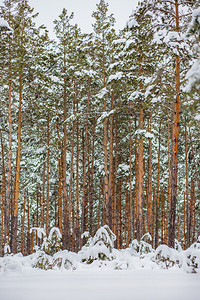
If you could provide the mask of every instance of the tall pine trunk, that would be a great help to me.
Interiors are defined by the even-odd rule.
[[[83,234],[86,230],[86,226],[87,214],[86,209],[87,211],[87,192],[86,173],[86,163],[88,144],[88,126],[89,119],[88,121],[89,115],[90,104],[91,88],[91,79],[89,78],[88,94],[87,105],[86,119],[85,134],[85,139],[83,133],[83,140],[84,144],[83,149],[83,188],[82,203],[82,207],[81,226],[81,234]],[[82,239],[82,245],[84,244],[86,240],[84,239]]]
[[[58,163],[58,171],[59,175],[58,190],[58,227],[62,235],[62,165],[61,160],[62,154],[60,158],[59,156]]]
[[[149,164],[148,181],[148,195],[147,200],[148,198],[147,207],[147,217],[148,231],[152,237],[153,218],[153,203],[152,199],[153,195],[152,184],[152,141],[153,140],[149,139]],[[150,115],[150,119],[149,130],[151,133],[151,126],[152,118]]]
[[[133,202],[132,185],[132,132],[131,119],[131,115],[129,118],[129,164],[130,168],[129,181],[130,194],[129,201],[129,211],[128,228],[127,245],[127,247],[130,243],[133,237]]]
[[[188,170],[188,152],[187,135],[187,120],[185,117],[185,165],[186,183],[186,219],[187,235],[187,239],[186,237],[187,243],[187,247],[191,246],[190,245],[190,231],[189,214],[189,187]]]
[[[50,139],[49,122],[49,115],[48,113],[47,122],[47,178],[46,176],[47,180],[47,189],[46,206],[46,234],[48,235],[50,231],[50,225],[49,208],[49,195],[50,191],[49,180],[49,174],[50,176],[49,171],[50,173],[49,168],[50,151]]]
[[[26,192],[25,190],[24,197],[23,210],[23,214],[21,220],[21,252],[24,256],[25,254],[25,238],[24,233],[25,221],[25,217],[26,201]]]
[[[71,149],[71,155],[70,172],[70,177],[69,194],[69,229],[70,233],[69,240],[69,246],[71,250],[71,237],[72,219],[72,208],[73,202],[72,204],[73,198],[73,185],[74,167],[74,148],[75,130],[75,121],[74,119],[72,126],[72,132]],[[73,113],[75,113],[75,109],[76,95],[73,100]]]
[[[1,242],[0,255],[3,255],[3,233],[4,217],[4,205],[6,198],[6,185],[5,168],[4,151],[3,140],[1,130],[0,131],[1,148],[2,156],[2,190],[1,194],[2,198],[2,202],[1,219]],[[4,240],[7,241],[7,240],[8,239]]]
[[[175,229],[176,213],[177,191],[178,166],[178,141],[179,133],[180,111],[180,57],[178,54],[175,59],[175,68],[176,90],[176,96],[174,111],[173,137],[172,159],[172,184],[171,197],[169,215],[169,219],[168,246],[170,247],[174,247],[175,237]],[[175,5],[176,27],[176,32],[178,33],[180,32],[179,27],[179,1],[175,0]]]
[[[66,163],[67,139],[67,126],[66,122],[67,116],[67,87],[66,76],[64,78],[64,87],[63,94],[64,106],[63,127],[63,132],[64,136],[63,143],[62,167],[62,177],[63,197],[63,214],[62,212],[63,220],[63,224],[62,241],[63,249],[67,249],[69,245],[69,226],[68,205],[68,195],[66,177],[67,168]],[[64,59],[63,57],[64,63],[64,74],[66,75],[66,50],[64,46]]]
[[[77,118],[76,126],[77,140],[76,158],[76,219],[75,236],[75,241],[76,239],[75,246],[75,250],[77,251],[79,250],[81,241],[80,240],[80,232],[79,215],[79,151],[79,119]],[[77,102],[77,114],[78,112],[78,100]]]
[[[11,237],[11,250],[13,253],[17,253],[17,238],[18,210],[19,193],[20,183],[20,171],[21,151],[21,122],[22,102],[22,94],[23,86],[22,79],[22,75],[20,75],[19,78],[19,102],[18,121],[18,126],[17,145],[16,164],[15,176],[14,191],[14,196],[13,207],[12,218]]]
[[[155,247],[157,248],[159,244],[159,207],[160,191],[160,151],[161,135],[161,124],[160,122],[159,131],[159,138],[158,145],[159,143],[158,154],[158,166],[157,183],[157,189],[156,196],[157,194],[156,201],[156,226],[155,243]]]
[[[8,163],[7,182],[6,200],[5,203],[4,222],[4,230],[5,228],[4,235],[5,237],[4,242],[6,241],[9,235],[10,229],[10,208],[12,200],[11,198],[11,194],[12,174],[12,114],[11,110],[12,106],[12,93],[11,95],[12,87],[12,72],[11,53],[11,40],[9,37],[9,93],[8,112],[8,137],[9,141],[8,158]]]
[[[143,138],[141,134],[140,133],[138,145],[139,146],[138,155],[138,184],[137,211],[137,239],[140,240],[143,234],[143,170],[144,166],[143,161]],[[139,129],[142,130],[143,128],[143,106],[141,103],[140,107],[139,116]]]
[[[110,135],[109,154],[109,197],[107,213],[108,213],[107,218],[107,224],[112,230],[112,210],[113,196],[113,192],[114,174],[114,169],[113,150],[113,146],[114,140],[113,136],[114,124],[114,115],[112,114],[110,118]],[[112,90],[111,99],[111,110],[115,109],[114,108],[114,93]]]
[[[94,203],[94,170],[95,148],[95,117],[93,117],[93,122],[92,139],[92,150],[91,167],[91,174],[90,185],[89,202],[89,212],[90,228],[89,227],[91,236],[93,236],[93,225],[94,213],[93,209]]]

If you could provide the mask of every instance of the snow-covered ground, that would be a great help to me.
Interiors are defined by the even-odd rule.
[[[32,269],[25,272],[13,271],[7,271],[0,275],[0,300],[47,300],[65,299],[74,300],[105,300],[109,299],[122,300],[158,300],[196,300],[200,299],[200,274],[189,274],[180,269],[173,269],[163,270],[157,269],[113,270],[103,269],[91,270],[61,271],[53,270],[43,271],[45,270]]]

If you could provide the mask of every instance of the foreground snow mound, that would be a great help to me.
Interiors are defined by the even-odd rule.
[[[0,257],[0,274],[1,272],[10,273],[21,273],[21,272],[26,270],[32,268],[32,261],[30,256],[28,256],[24,257],[21,253],[19,253],[15,255],[11,254],[5,255],[4,257]]]

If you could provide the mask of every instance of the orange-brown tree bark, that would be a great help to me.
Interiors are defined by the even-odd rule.
[[[24,194],[23,212],[21,220],[21,252],[24,256],[25,254],[25,237],[24,232],[25,222],[25,218],[26,202],[26,191]]]
[[[50,170],[49,166],[50,152],[50,139],[49,122],[49,114],[48,112],[47,123],[47,175],[46,177],[47,183],[46,206],[46,234],[48,235],[50,231],[50,224],[49,207],[49,199],[50,189],[49,182]]]
[[[83,234],[85,232],[86,228],[87,224],[86,226],[87,211],[86,213],[87,207],[87,191],[86,172],[86,163],[88,144],[88,135],[89,117],[90,104],[91,90],[91,80],[89,77],[88,90],[87,109],[86,116],[85,135],[83,134],[83,167],[83,187],[82,204],[82,208],[81,227],[81,234]],[[82,239],[82,244],[85,243],[85,239]]]
[[[93,117],[93,122],[92,139],[92,150],[91,165],[90,180],[90,184],[89,201],[89,216],[90,224],[89,228],[91,236],[93,236],[94,233],[93,226],[94,210],[93,212],[94,200],[94,168],[95,150],[95,128],[96,124],[95,117]]]
[[[75,245],[75,249],[77,252],[80,247],[81,241],[80,230],[79,206],[79,151],[80,153],[79,146],[79,120],[77,117],[76,128],[77,141],[76,158],[76,218],[75,235],[75,240],[76,240]],[[77,114],[78,112],[78,101],[77,103]]]
[[[12,106],[12,72],[11,51],[11,38],[9,38],[9,87],[8,108],[8,141],[9,139],[8,146],[9,144],[8,153],[8,162],[7,183],[7,187],[5,203],[4,220],[4,243],[5,243],[10,232],[10,208],[12,200],[11,194],[12,174],[12,110],[11,112]]]
[[[4,150],[4,148],[2,134],[1,129],[0,132],[1,147],[2,157],[2,193],[1,191],[2,200],[1,221],[1,241],[0,252],[0,256],[4,255],[3,254],[3,236],[4,218],[4,207],[6,200],[6,185],[5,168]],[[6,210],[6,207],[5,208]]]
[[[169,217],[168,246],[173,247],[174,247],[175,237],[175,229],[176,213],[177,191],[178,166],[178,140],[179,136],[180,114],[180,56],[176,54],[175,61],[175,71],[176,89],[175,102],[174,113],[173,132],[173,136],[172,159],[172,186],[170,204]],[[176,25],[175,23],[176,32],[178,33],[180,32],[179,25],[179,19],[180,21],[179,12],[179,4],[180,4],[178,0],[175,0],[175,15]]]
[[[143,234],[143,171],[144,167],[143,158],[143,138],[141,134],[140,133],[138,144],[138,185],[137,204],[137,239],[140,240]],[[139,129],[142,130],[143,128],[143,106],[141,103],[140,107],[139,116]]]
[[[44,220],[45,204],[45,177],[46,165],[44,161],[43,170],[43,177],[42,192],[42,196],[41,211],[40,226],[42,228],[44,228]]]
[[[15,173],[14,194],[13,208],[12,215],[11,239],[11,250],[13,253],[17,253],[17,235],[18,215],[18,206],[19,198],[20,178],[20,171],[21,151],[21,126],[22,120],[21,122],[22,115],[21,117],[22,109],[22,99],[23,81],[22,76],[20,73],[19,80],[19,99],[18,120],[18,125],[17,144],[16,165]]]
[[[159,209],[160,191],[160,157],[161,139],[161,124],[160,122],[159,131],[158,148],[158,165],[157,182],[156,199],[156,222],[155,239],[155,247],[157,248],[159,244]]]
[[[63,126],[63,132],[64,136],[63,141],[62,164],[62,178],[63,198],[63,214],[62,212],[63,220],[62,241],[62,243],[63,249],[67,249],[69,245],[69,234],[70,236],[69,229],[69,221],[68,200],[68,194],[66,178],[67,168],[66,156],[67,148],[67,126],[66,122],[67,116],[67,83],[66,76],[64,76],[64,80],[63,97],[64,105]],[[66,74],[66,48],[64,45],[64,74]]]
[[[147,207],[147,223],[148,231],[152,237],[153,218],[153,201],[152,196],[153,198],[152,181],[152,141],[153,140],[149,139],[149,158],[148,175],[148,195],[147,200],[148,198]],[[150,116],[149,132],[151,132],[151,127],[152,117]]]
[[[108,192],[109,196],[107,212],[107,224],[112,230],[112,211],[113,197],[113,193],[114,185],[113,187],[114,179],[114,165],[113,152],[114,134],[113,129],[114,131],[114,114],[111,114],[110,119],[110,134],[109,153],[109,181],[108,186],[109,184],[109,190]],[[114,91],[112,91],[111,96],[111,110],[115,109],[114,108]]]

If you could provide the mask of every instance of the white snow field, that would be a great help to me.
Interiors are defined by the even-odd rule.
[[[53,270],[43,271],[45,270],[32,269],[25,272],[14,271],[6,272],[0,275],[0,300],[47,300],[65,299],[74,300],[105,300],[109,299],[122,300],[158,300],[196,300],[200,299],[200,274],[189,274],[180,269],[156,270],[139,269],[131,270],[111,270],[103,269],[91,270],[61,271]]]

